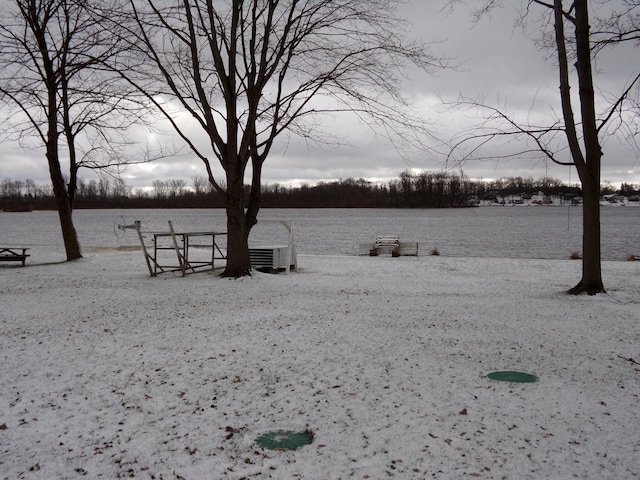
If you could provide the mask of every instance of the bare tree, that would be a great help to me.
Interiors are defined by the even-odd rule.
[[[25,184],[26,194],[28,197],[32,197],[34,195],[36,190],[36,186],[34,181],[30,179],[26,179]]]
[[[167,181],[158,180],[154,180],[153,183],[154,194],[156,198],[160,199],[164,198],[168,197],[169,185]]]
[[[603,154],[601,143],[602,137],[613,133],[608,128],[614,119],[621,123],[625,122],[624,107],[627,103],[637,111],[638,101],[632,95],[640,80],[640,72],[620,89],[619,93],[602,114],[597,111],[592,60],[605,46],[637,38],[638,2],[625,0],[626,7],[623,13],[611,11],[611,17],[595,21],[602,28],[594,33],[590,32],[589,0],[561,1],[528,0],[526,12],[535,7],[542,7],[548,10],[553,30],[551,41],[540,45],[555,48],[560,89],[561,119],[553,119],[550,125],[524,125],[497,108],[466,100],[461,103],[478,107],[489,113],[483,126],[484,132],[467,136],[456,143],[452,151],[461,150],[463,145],[475,144],[464,156],[473,156],[491,140],[517,137],[526,138],[535,150],[557,164],[575,166],[581,182],[583,194],[583,234],[582,277],[579,283],[568,291],[573,294],[585,293],[592,294],[605,292],[601,271],[601,243],[600,210],[601,166]],[[474,14],[481,15],[498,4],[497,0],[487,1],[479,6],[475,5]],[[578,87],[578,99],[571,88],[572,78],[570,65],[573,61]],[[571,160],[563,161],[560,156],[568,148]],[[574,111],[574,105],[579,106],[579,119]]]
[[[114,182],[113,186],[111,190],[111,197],[120,199],[129,197],[131,193],[132,188],[126,184],[126,183],[121,177],[117,177]]]
[[[398,72],[406,63],[429,69],[442,67],[441,61],[426,54],[423,45],[406,42],[402,35],[406,25],[395,16],[395,0],[228,0],[224,1],[204,0],[131,0],[131,11],[124,14],[135,18],[138,28],[129,34],[132,49],[119,66],[124,76],[152,101],[205,166],[208,180],[225,199],[228,232],[227,265],[223,275],[236,277],[250,274],[248,237],[261,205],[261,176],[263,167],[277,139],[292,134],[311,141],[328,141],[318,117],[331,112],[348,111],[397,140],[414,141],[426,131],[419,119],[410,114],[399,92]],[[224,178],[215,178],[216,159],[224,171]],[[183,121],[191,118],[198,127],[194,130]],[[205,144],[198,141],[203,132],[208,140]],[[137,76],[131,73],[137,67]]]
[[[187,185],[186,181],[183,179],[171,179],[168,181],[169,189],[169,196],[173,198],[183,196],[184,192]]]
[[[0,98],[11,110],[10,120],[2,132],[26,147],[44,146],[61,226],[67,260],[79,259],[82,255],[72,218],[72,213],[78,178],[78,170],[82,167],[102,170],[125,162],[121,148],[129,143],[124,134],[126,128],[138,119],[137,110],[125,97],[102,67],[105,60],[116,53],[119,47],[113,36],[107,35],[99,20],[92,16],[85,0],[10,0],[3,3],[0,24]],[[63,173],[63,166],[67,161],[69,165],[68,174]]]
[[[192,177],[192,183],[195,195],[198,196],[205,194],[207,189],[207,179],[200,175],[196,175]]]

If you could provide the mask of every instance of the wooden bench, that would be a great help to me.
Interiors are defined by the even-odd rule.
[[[374,244],[370,251],[370,256],[377,256],[381,252],[390,252],[393,258],[399,256],[400,241],[398,236],[390,235],[385,236],[377,236]]]
[[[30,256],[26,253],[30,248],[16,247],[0,247],[0,261],[5,262],[15,261],[16,262],[21,262],[21,266],[25,266],[26,258]]]
[[[403,256],[418,256],[418,242],[412,242],[400,241],[398,235],[385,235],[376,237],[375,243],[359,243],[359,255],[364,255],[377,256],[381,254],[390,254],[394,257]]]

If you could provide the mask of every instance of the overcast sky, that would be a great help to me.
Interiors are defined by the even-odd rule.
[[[528,37],[513,24],[519,13],[520,0],[506,0],[504,8],[493,11],[491,16],[475,24],[464,5],[452,13],[442,12],[444,0],[410,0],[401,10],[401,15],[410,19],[407,28],[419,39],[433,43],[431,50],[434,55],[453,58],[460,68],[429,74],[422,72],[410,72],[404,88],[412,106],[420,111],[425,118],[433,122],[433,135],[442,142],[448,142],[463,130],[481,121],[473,112],[453,112],[440,105],[440,100],[453,101],[459,96],[483,98],[485,103],[499,107],[515,117],[539,120],[550,118],[560,110],[557,73],[551,61],[545,61],[545,52],[536,49],[530,36],[536,33],[530,30]],[[385,181],[408,169],[439,171],[449,169],[475,179],[488,179],[512,176],[539,178],[549,176],[573,183],[579,182],[576,170],[538,159],[482,160],[471,160],[458,167],[452,162],[446,163],[447,147],[431,140],[433,150],[421,152],[403,152],[402,156],[390,145],[347,117],[334,116],[325,120],[345,140],[338,146],[313,147],[293,138],[272,153],[263,170],[263,183],[300,184],[353,177]],[[206,175],[201,162],[188,156],[129,168],[122,175],[128,185],[134,188],[149,187],[154,180],[183,179],[189,184],[195,175]],[[26,151],[5,143],[0,148],[0,179],[33,180],[38,184],[49,183],[47,166],[43,151]],[[618,48],[599,61],[597,85],[603,92],[614,95],[623,90],[640,62],[637,47]],[[602,180],[618,184],[622,182],[640,183],[640,162],[631,148],[622,140],[611,138],[604,143]],[[512,145],[496,150],[496,155],[505,155],[518,147]],[[94,178],[86,169],[79,175],[86,179]]]

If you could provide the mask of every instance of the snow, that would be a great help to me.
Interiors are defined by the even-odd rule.
[[[640,262],[604,262],[606,295],[572,297],[562,292],[579,281],[580,261],[426,257],[298,256],[300,272],[276,275],[263,273],[233,281],[210,273],[149,277],[140,251],[89,249],[81,261],[62,264],[60,249],[42,248],[33,252],[26,268],[0,265],[0,357],[0,477],[9,479],[94,478],[212,479],[473,478],[635,478],[640,476],[640,308]],[[266,451],[254,443],[257,437],[272,430],[313,431],[313,443],[293,451]],[[485,376],[495,370],[518,370],[539,376],[538,383],[493,382]]]

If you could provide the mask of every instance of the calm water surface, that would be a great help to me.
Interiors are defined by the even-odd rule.
[[[483,207],[478,208],[455,209],[263,209],[259,216],[261,220],[283,219],[293,221],[298,252],[302,254],[324,254],[357,255],[359,242],[372,242],[378,234],[398,234],[401,240],[419,242],[420,254],[429,254],[434,247],[443,255],[524,258],[566,258],[574,251],[581,251],[581,208],[564,206],[534,207]],[[134,231],[128,231],[123,238],[116,238],[113,224],[140,220],[145,231],[168,231],[167,221],[172,220],[176,231],[226,231],[225,211],[218,209],[190,209],[168,210],[78,210],[73,214],[82,247],[113,247],[138,244]],[[5,245],[38,246],[63,245],[56,213],[48,210],[24,213],[0,212],[0,243]],[[640,255],[640,207],[603,207],[601,211],[603,260],[625,260],[630,254]],[[254,227],[251,238],[252,245],[286,243],[287,233],[281,226],[265,223]]]

